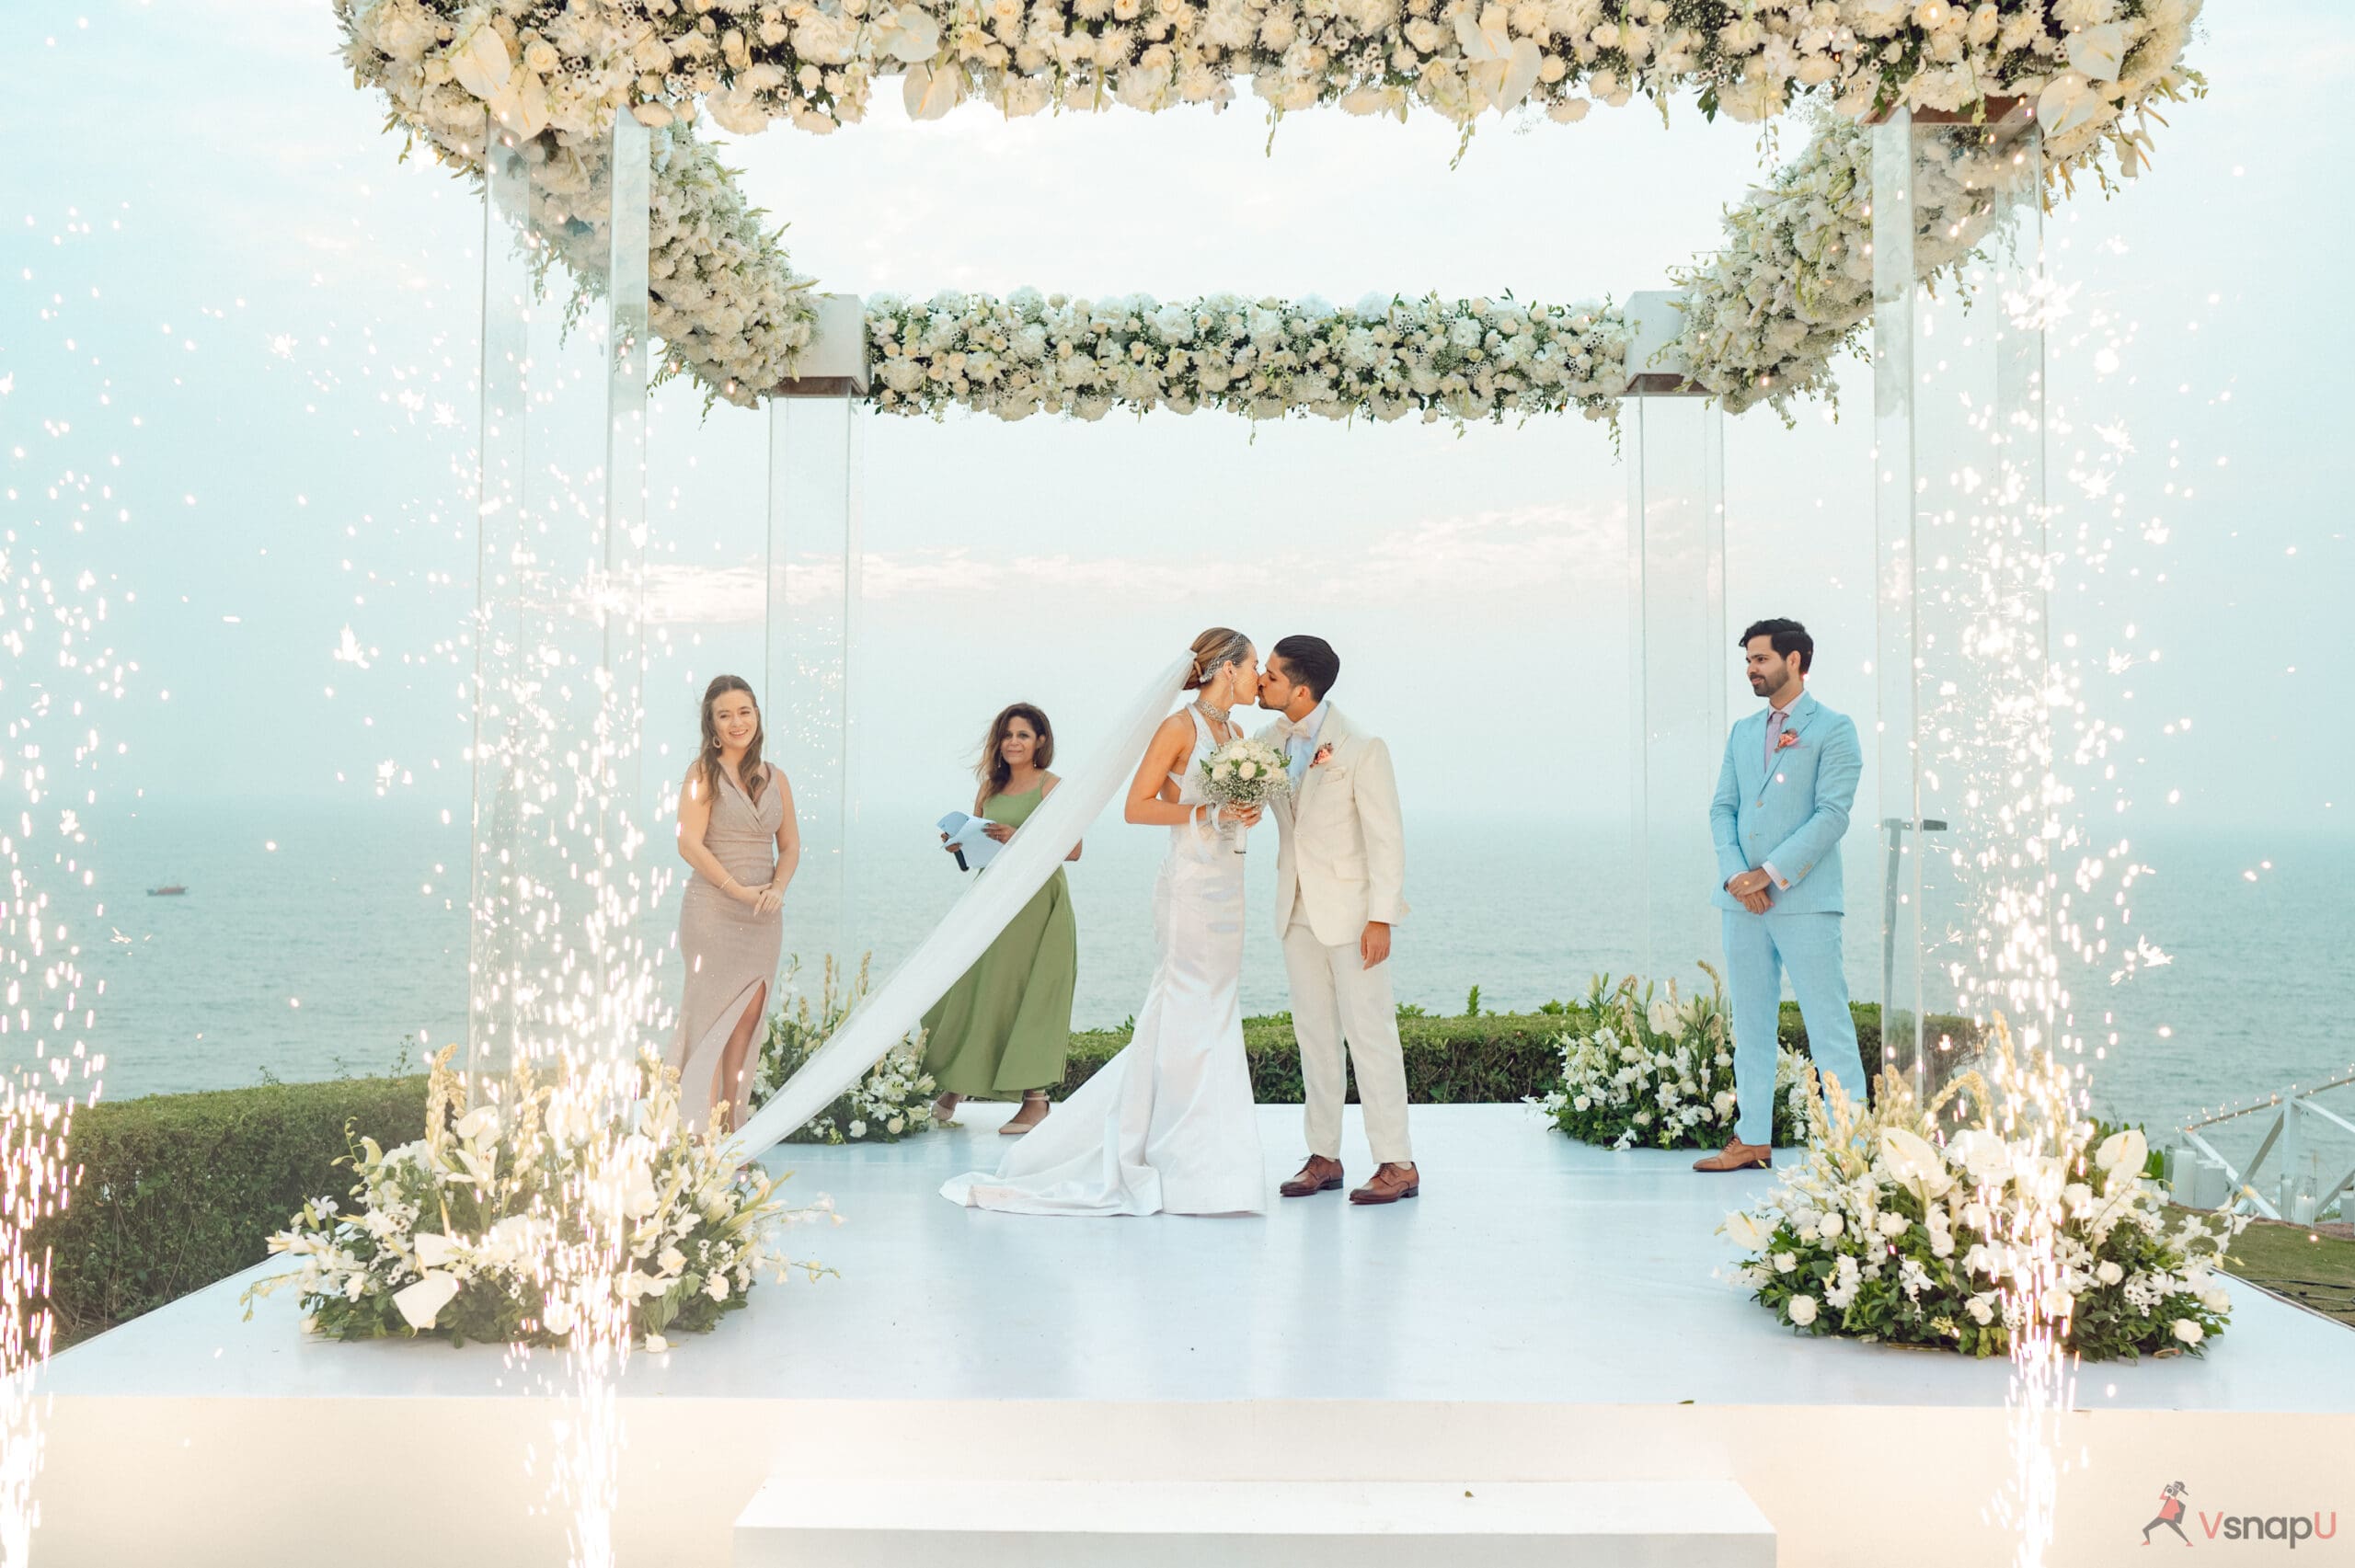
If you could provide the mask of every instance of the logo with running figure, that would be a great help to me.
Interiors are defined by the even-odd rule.
[[[2338,1531],[2338,1510],[2315,1509],[2309,1514],[2198,1513],[2192,1521],[2207,1539],[2238,1544],[2280,1542],[2294,1552],[2303,1542],[2336,1540]],[[2162,1490],[2156,1515],[2142,1528],[2142,1545],[2152,1545],[2156,1531],[2170,1530],[2186,1547],[2194,1544],[2186,1528],[2188,1487],[2181,1481],[2168,1482]]]
[[[2163,1490],[2157,1514],[2142,1529],[2142,1545],[2152,1544],[2152,1532],[2163,1527],[2174,1532],[2185,1546],[2191,1544],[2181,1524],[2185,1512],[2184,1497],[2188,1490],[2183,1482],[2177,1481],[2168,1483]]]

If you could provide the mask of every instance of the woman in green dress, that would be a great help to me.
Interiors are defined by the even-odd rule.
[[[926,1070],[943,1092],[934,1108],[937,1120],[948,1122],[961,1098],[1001,1099],[1019,1093],[1023,1104],[1000,1131],[1019,1136],[1048,1115],[1048,1087],[1063,1080],[1076,971],[1076,936],[1066,876],[1061,868],[925,1019]],[[1046,715],[1032,704],[1016,703],[996,715],[975,771],[981,782],[973,813],[991,821],[990,837],[1005,843],[1060,782],[1052,773],[1053,738]],[[1066,859],[1077,861],[1082,850],[1075,845]]]

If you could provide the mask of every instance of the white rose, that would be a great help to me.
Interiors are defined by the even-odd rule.
[[[1777,1273],[1787,1273],[1796,1270],[1798,1261],[1794,1253],[1786,1252],[1773,1253],[1772,1262]]]
[[[1902,1236],[1910,1227],[1910,1223],[1902,1215],[1884,1212],[1877,1219],[1877,1229],[1882,1237],[1893,1240]]]
[[[1236,765],[1236,772],[1239,777],[1246,780],[1256,778],[1259,771],[1257,762],[1246,760]]]
[[[649,1333],[645,1338],[643,1347],[649,1353],[659,1354],[667,1352],[670,1346],[666,1338],[660,1333]]]
[[[1793,1298],[1788,1304],[1788,1314],[1791,1322],[1797,1326],[1805,1327],[1814,1323],[1818,1315],[1818,1303],[1812,1296],[1801,1295]]]
[[[2188,1346],[2197,1346],[2204,1337],[2204,1332],[2199,1323],[2189,1319],[2177,1319],[2173,1325],[2173,1337]]]
[[[2211,1287],[2201,1294],[2202,1304],[2211,1311],[2220,1316],[2229,1313],[2233,1300],[2228,1291],[2219,1287]]]
[[[2096,1276],[2100,1284],[2107,1286],[2115,1286],[2123,1279],[2123,1271],[2120,1265],[2113,1260],[2105,1260],[2097,1266]]]
[[[1843,1233],[1844,1223],[1843,1216],[1836,1212],[1828,1212],[1822,1217],[1819,1227],[1822,1236],[1828,1239],[1837,1238]]]

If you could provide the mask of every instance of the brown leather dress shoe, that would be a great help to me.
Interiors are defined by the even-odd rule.
[[[1280,1185],[1280,1195],[1284,1197],[1300,1197],[1339,1188],[1343,1184],[1343,1167],[1338,1160],[1311,1154],[1298,1174]]]
[[[1351,1191],[1350,1197],[1350,1203],[1361,1205],[1387,1204],[1416,1196],[1419,1189],[1419,1170],[1411,1163],[1384,1162],[1368,1184]]]
[[[1739,1171],[1749,1168],[1772,1168],[1772,1145],[1745,1143],[1737,1139],[1729,1139],[1724,1149],[1717,1154],[1706,1156],[1695,1162],[1693,1167],[1695,1171],[1720,1173]]]

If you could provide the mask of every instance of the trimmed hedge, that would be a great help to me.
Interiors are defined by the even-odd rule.
[[[1447,1017],[1408,1015],[1399,1020],[1410,1104],[1510,1103],[1541,1095],[1560,1082],[1560,1053],[1555,1043],[1562,1034],[1589,1026],[1583,1007],[1555,1013]],[[1297,1047],[1289,1014],[1246,1020],[1245,1036],[1256,1100],[1263,1104],[1299,1104],[1304,1098]],[[1055,1099],[1066,1096],[1127,1044],[1129,1030],[1074,1032],[1063,1082],[1051,1092]],[[1852,1004],[1863,1062],[1878,1073],[1881,1040],[1878,1004]],[[1778,1033],[1782,1043],[1803,1055],[1809,1049],[1798,1005],[1786,1001],[1781,1010]],[[1960,1019],[1933,1019],[1933,1025],[1965,1038],[1975,1033]]]
[[[268,1256],[267,1237],[285,1228],[306,1199],[329,1194],[341,1197],[351,1177],[333,1162],[349,1152],[346,1126],[389,1147],[423,1137],[426,1080],[419,1076],[284,1084],[99,1103],[75,1112],[68,1154],[81,1174],[65,1209],[33,1229],[27,1250],[50,1253],[57,1344],[72,1344],[245,1269]]]

